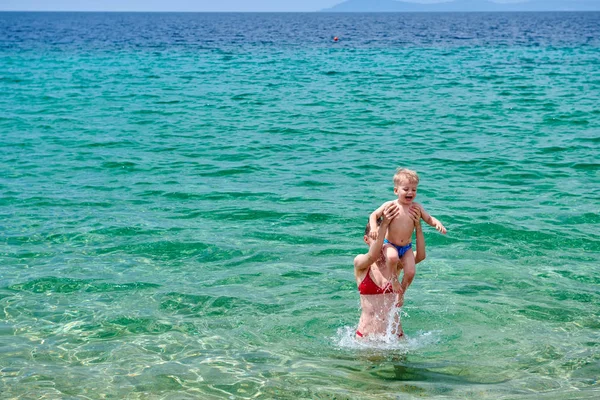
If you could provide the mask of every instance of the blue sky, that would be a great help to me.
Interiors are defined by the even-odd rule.
[[[344,0],[0,0],[0,10],[47,11],[170,11],[255,11],[259,12],[264,11],[280,12],[293,11],[315,11],[330,7]],[[433,3],[445,0],[403,0],[418,3]],[[525,0],[492,0],[500,3],[519,2]]]
[[[314,11],[329,7],[339,3],[344,0],[0,0],[0,9],[5,10],[60,10],[135,11]]]
[[[68,11],[72,10],[89,11],[283,11],[315,11],[330,7],[344,0],[0,0],[0,10],[19,10]],[[444,0],[404,0],[420,3],[426,3],[439,2]],[[500,2],[509,2],[512,0],[496,0]]]

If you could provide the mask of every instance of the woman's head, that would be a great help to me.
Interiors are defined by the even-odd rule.
[[[366,244],[370,246],[373,241],[370,236],[371,230],[373,229],[370,224],[370,222],[368,222],[365,228],[364,235],[364,240]],[[377,221],[377,227],[379,227],[380,226],[382,222],[382,218],[379,218]]]

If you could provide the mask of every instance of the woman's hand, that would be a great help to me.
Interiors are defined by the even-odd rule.
[[[384,210],[383,215],[383,222],[381,223],[385,223],[389,224],[392,220],[398,216],[399,212],[399,208],[396,203],[391,203],[391,204],[387,206]]]
[[[395,306],[399,308],[403,306],[404,302],[404,292],[400,287],[398,290],[394,290],[394,292],[396,295],[396,297]]]
[[[414,204],[410,206],[409,211],[410,216],[414,223],[414,224],[416,228],[419,224],[420,226],[421,214],[421,208],[418,206]]]

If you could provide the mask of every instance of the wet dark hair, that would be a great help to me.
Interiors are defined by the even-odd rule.
[[[371,231],[371,229],[370,222],[368,222],[365,228],[364,235],[368,236]],[[383,218],[384,217],[380,217],[377,221],[377,224],[378,226],[381,225]]]

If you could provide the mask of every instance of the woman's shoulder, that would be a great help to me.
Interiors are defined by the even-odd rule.
[[[356,268],[360,266],[365,260],[368,257],[367,254],[360,254],[354,257],[354,267]]]
[[[370,257],[367,252],[367,254],[361,254],[357,255],[354,259],[354,266],[355,274],[358,274],[370,267],[373,262]]]

